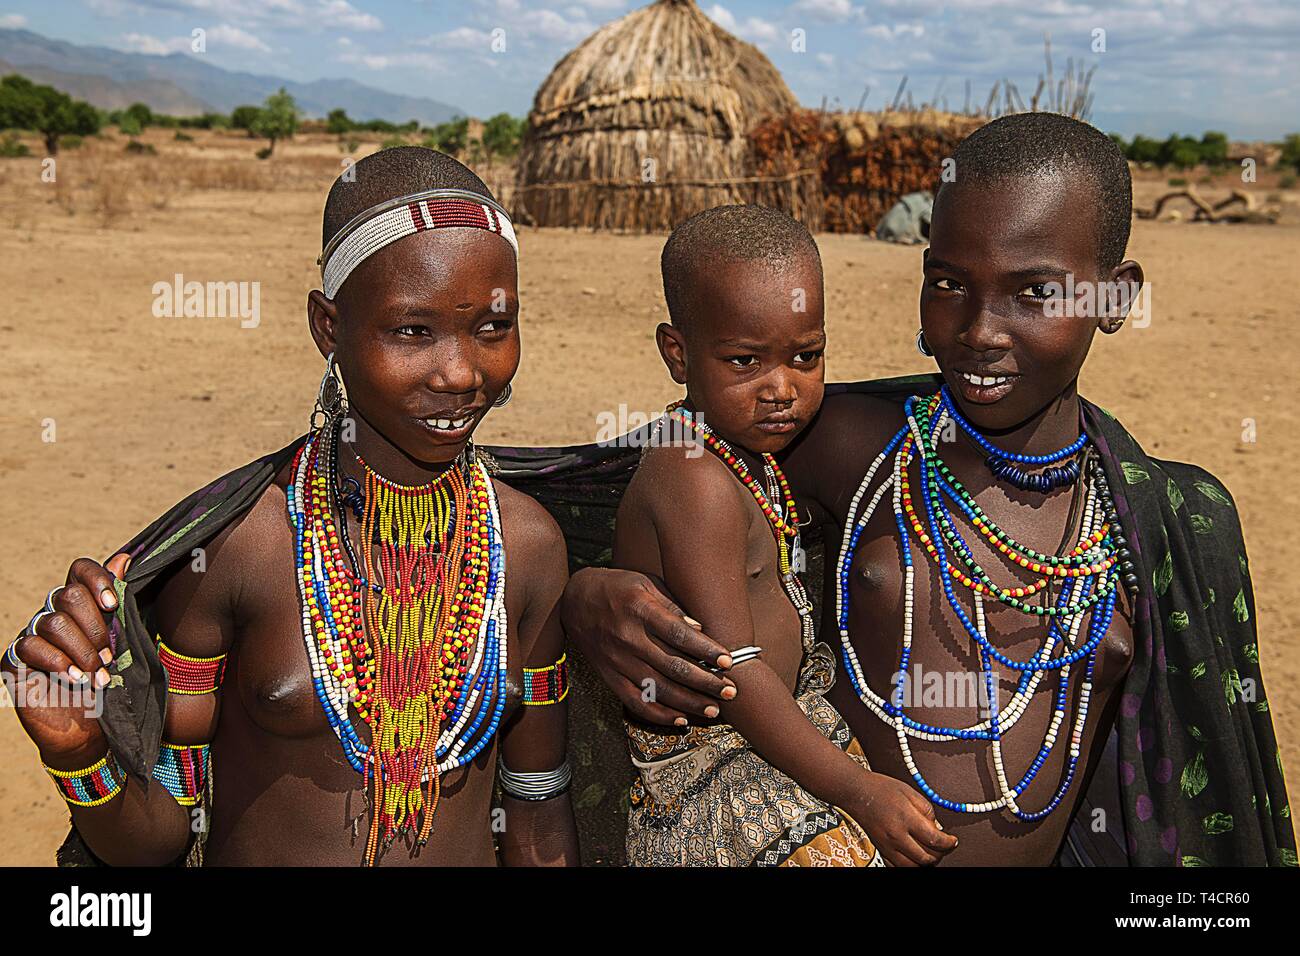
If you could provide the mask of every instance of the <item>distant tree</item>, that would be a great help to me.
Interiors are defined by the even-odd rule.
[[[132,140],[142,132],[143,127],[138,117],[128,112],[124,113],[118,124],[120,132]]]
[[[1194,139],[1173,134],[1160,146],[1158,162],[1162,166],[1173,166],[1180,169],[1187,169],[1195,166],[1200,162],[1201,156],[1200,144]]]
[[[1137,163],[1155,163],[1159,161],[1160,153],[1160,143],[1148,137],[1139,134],[1134,136],[1128,148],[1127,158]]]
[[[482,136],[483,148],[487,154],[505,157],[512,156],[518,152],[524,127],[524,120],[515,118],[504,112],[489,118],[484,125]]]
[[[1278,166],[1290,166],[1300,173],[1300,133],[1293,133],[1284,138],[1282,145],[1282,151]]]
[[[140,128],[143,129],[155,124],[155,117],[151,109],[148,105],[141,102],[137,102],[132,104],[124,111],[126,115],[133,117],[138,123]]]
[[[335,134],[344,134],[350,132],[354,127],[354,123],[347,115],[346,110],[339,108],[330,111],[327,116],[327,123],[326,128],[328,133]]]
[[[278,140],[291,138],[298,127],[299,111],[293,98],[282,86],[277,92],[269,96],[250,128],[255,135],[270,140],[264,156],[268,157],[273,153]]]
[[[47,155],[54,155],[58,152],[59,138],[64,135],[88,135],[98,132],[100,125],[99,112],[85,101],[74,100],[66,94],[50,86],[37,84],[15,73],[0,79],[0,129],[25,129],[37,131],[43,136]]]
[[[426,141],[426,145],[449,154],[456,154],[464,150],[468,144],[468,118],[459,118],[451,121],[439,124],[434,127]]]
[[[242,105],[235,108],[232,112],[229,125],[234,129],[239,129],[247,131],[252,135],[252,128],[261,110],[257,105]]]
[[[1229,140],[1224,132],[1208,131],[1203,134],[1200,144],[1199,152],[1201,162],[1211,167],[1221,167],[1227,165],[1228,159]]]

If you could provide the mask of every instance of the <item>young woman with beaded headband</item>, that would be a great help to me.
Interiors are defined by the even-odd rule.
[[[921,293],[919,349],[938,364],[940,375],[828,388],[821,413],[780,461],[800,505],[821,528],[826,550],[822,635],[839,644],[840,674],[828,698],[847,720],[875,771],[908,782],[932,803],[945,831],[960,838],[944,864],[1211,865],[1296,865],[1289,806],[1260,671],[1252,592],[1239,520],[1227,491],[1201,468],[1151,459],[1113,417],[1079,397],[1077,380],[1096,332],[1117,333],[1144,278],[1140,265],[1124,258],[1132,204],[1128,167],[1113,141],[1089,125],[1054,113],[1030,113],[999,118],[976,131],[955,151],[956,182],[943,184],[936,198]],[[664,645],[690,662],[725,660],[724,647],[686,626],[645,579],[625,572],[588,570],[573,577],[564,604],[569,633],[616,690],[653,680],[659,692],[653,707],[624,692],[619,697],[636,716],[662,725],[718,705],[725,681],[701,667],[665,661]]]
[[[72,810],[74,830],[97,859],[112,864],[166,863],[184,855],[216,864],[494,864],[525,865],[576,864],[577,850],[565,749],[566,660],[556,606],[568,575],[563,537],[542,506],[495,480],[470,436],[492,406],[506,404],[519,359],[517,241],[508,216],[473,172],[433,149],[388,149],[362,160],[332,187],[325,207],[321,288],[308,296],[308,325],[326,366],[307,436],[223,478],[170,510],[105,566],[81,558],[5,655],[4,666],[35,682],[57,674],[107,688],[99,721],[71,708],[22,708],[18,714]],[[493,826],[494,784],[499,777],[507,826]],[[191,552],[203,548],[204,572],[192,573]]]

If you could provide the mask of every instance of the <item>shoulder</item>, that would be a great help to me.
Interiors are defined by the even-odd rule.
[[[646,504],[650,512],[657,515],[700,516],[734,521],[738,515],[747,514],[744,489],[727,464],[701,444],[653,446],[647,449],[634,480],[637,494]]]
[[[512,488],[497,478],[493,478],[492,483],[496,493],[502,522],[502,532],[509,549],[509,557],[512,562],[559,558],[564,561],[566,553],[565,540],[560,526],[546,508],[531,497]]]

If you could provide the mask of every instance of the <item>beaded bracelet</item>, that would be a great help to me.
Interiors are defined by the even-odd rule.
[[[48,772],[68,804],[81,807],[94,807],[106,803],[123,790],[126,784],[126,775],[110,749],[104,757],[90,767],[76,771],[60,771],[43,764],[44,769]]]
[[[200,658],[181,654],[171,649],[159,637],[157,644],[159,657],[167,674],[169,693],[190,696],[202,695],[215,691],[220,685],[224,675],[226,655]]]
[[[183,806],[194,806],[200,801],[207,781],[210,765],[210,745],[175,745],[164,741],[152,776]]]
[[[534,802],[548,800],[560,795],[568,790],[572,779],[571,768],[567,760],[553,770],[538,772],[512,772],[502,762],[499,767],[499,775],[503,792],[516,799]]]
[[[567,673],[567,652],[553,665],[542,668],[523,668],[524,689],[523,694],[523,704],[533,706],[555,704],[565,699],[569,689]]]

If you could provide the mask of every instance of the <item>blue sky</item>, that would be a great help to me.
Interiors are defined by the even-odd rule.
[[[1235,138],[1274,137],[1300,129],[1300,8],[1296,0],[1130,0],[1126,3],[1038,0],[701,0],[700,6],[724,27],[765,49],[804,104],[837,103],[853,108],[869,84],[868,109],[890,100],[904,72],[917,99],[930,97],[941,82],[951,104],[960,108],[967,79],[981,102],[995,79],[1011,78],[1027,100],[1043,67],[1043,33],[1050,31],[1058,74],[1069,55],[1096,65],[1094,122],[1109,131],[1155,135],[1222,129]],[[191,29],[207,30],[207,57],[223,68],[281,75],[300,80],[347,76],[375,87],[448,101],[476,115],[527,112],[535,88],[564,53],[599,26],[640,5],[637,0],[37,0],[0,0],[0,26],[21,26],[52,37],[148,53],[188,50]],[[792,50],[793,30],[804,30],[805,50]],[[505,51],[492,51],[495,30],[504,31]],[[1093,52],[1098,30],[1104,31],[1105,52]]]

